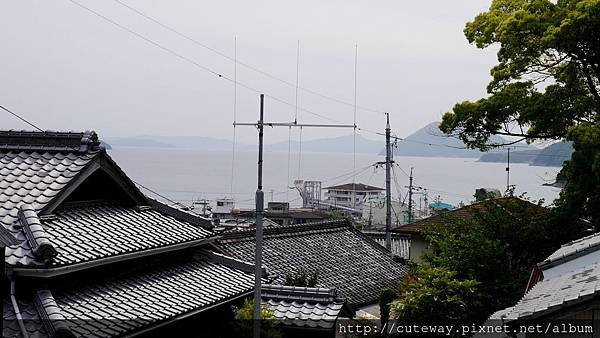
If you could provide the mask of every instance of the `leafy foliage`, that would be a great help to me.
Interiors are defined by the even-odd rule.
[[[286,274],[285,278],[284,285],[288,286],[309,287],[316,287],[318,280],[318,272],[308,272],[302,269],[301,268],[298,272]]]
[[[546,257],[570,236],[580,237],[581,233],[570,233],[574,228],[556,226],[549,210],[515,197],[486,200],[470,206],[469,216],[459,218],[443,215],[442,222],[428,225],[424,234],[431,250],[424,254],[422,265],[410,267],[408,275],[399,286],[399,298],[391,307],[392,315],[403,322],[416,323],[442,324],[481,323],[494,312],[512,305],[521,298],[533,266]]]
[[[489,10],[479,15],[466,25],[464,32],[468,40],[480,49],[499,44],[498,63],[491,71],[492,79],[487,88],[489,96],[480,100],[457,103],[452,110],[444,115],[440,128],[445,133],[458,135],[469,147],[487,149],[498,145],[488,143],[491,135],[503,135],[514,136],[531,141],[538,139],[565,139],[573,142],[574,148],[578,151],[564,167],[561,176],[569,186],[560,197],[557,203],[564,215],[569,214],[573,217],[586,217],[596,227],[600,226],[598,192],[598,165],[594,164],[598,155],[598,113],[600,109],[600,0],[494,0]],[[596,180],[592,189],[583,181],[587,176]]]
[[[251,299],[245,299],[243,305],[240,307],[233,307],[235,315],[236,323],[238,324],[237,331],[239,337],[253,337],[253,327],[254,301]],[[261,306],[261,337],[270,338],[281,338],[282,334],[277,325],[272,311],[266,308]]]
[[[483,306],[478,310],[484,319],[495,311],[512,305],[519,300],[522,295],[532,268],[536,263],[541,261],[564,242],[566,238],[579,237],[583,233],[568,233],[575,230],[566,226],[558,227],[551,220],[550,212],[546,209],[517,198],[504,198],[481,202],[471,219],[446,217],[443,224],[431,225],[426,232],[426,237],[430,244],[431,252],[424,255],[425,262],[434,267],[444,268],[457,273],[456,277],[460,279],[475,280],[481,283],[478,289],[478,298]]]
[[[380,318],[382,323],[386,323],[390,317],[390,304],[396,299],[397,295],[397,291],[391,288],[385,288],[380,291],[380,298],[379,302],[380,312]]]
[[[433,267],[426,264],[418,267],[400,283],[400,297],[391,304],[391,316],[404,323],[415,324],[441,325],[445,323],[462,324],[472,323],[473,309],[478,307],[477,290],[479,282],[472,280],[459,279],[456,272],[440,267]]]
[[[557,179],[565,182],[560,196],[557,210],[560,218],[564,219],[567,222],[573,222],[573,218],[587,217],[597,232],[600,228],[600,124],[585,124],[572,129],[568,134],[568,138],[574,141],[573,144],[575,150],[572,155],[572,159],[565,164]]]

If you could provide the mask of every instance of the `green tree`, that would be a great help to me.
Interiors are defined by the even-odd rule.
[[[560,173],[566,184],[557,203],[561,212],[588,218],[597,228],[600,224],[598,212],[600,210],[598,180],[600,176],[598,154],[600,141],[598,137],[598,112],[600,108],[600,0],[493,0],[491,7],[466,25],[464,32],[469,42],[480,48],[498,46],[498,64],[491,69],[492,79],[487,88],[489,96],[476,101],[467,101],[456,104],[451,111],[444,115],[440,128],[443,132],[456,135],[472,148],[488,149],[500,145],[489,142],[492,135],[503,135],[529,141],[540,139],[571,140],[576,151]],[[584,177],[591,177],[594,181],[586,183]]]
[[[472,218],[456,218],[446,216],[441,224],[431,224],[426,230],[425,236],[430,244],[431,251],[425,254],[423,258],[427,265],[456,272],[456,277],[460,279],[475,280],[481,283],[478,288],[478,298],[481,302],[481,307],[473,310],[481,315],[480,320],[485,319],[494,312],[516,303],[522,296],[533,266],[544,259],[564,242],[565,234],[564,229],[547,221],[550,213],[547,209],[516,198],[488,200],[476,205]]]
[[[474,280],[466,280],[457,278],[457,273],[448,269],[425,264],[418,267],[401,282],[399,286],[400,297],[390,305],[391,316],[400,322],[410,325],[417,325],[421,324],[434,325],[452,324],[457,325],[468,325],[473,322],[479,303],[477,289],[479,283]]]
[[[387,323],[390,317],[390,305],[397,297],[397,291],[391,288],[385,288],[380,291],[380,298],[379,302],[381,323]]]

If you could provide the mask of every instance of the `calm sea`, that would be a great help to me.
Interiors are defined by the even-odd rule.
[[[232,152],[216,152],[193,149],[174,149],[121,147],[110,150],[110,154],[127,174],[137,182],[154,190],[169,198],[189,205],[194,200],[205,198],[211,200],[233,195],[237,206],[243,208],[252,207],[257,181],[257,152],[236,152],[232,181]],[[371,166],[375,162],[385,160],[382,156],[356,153],[355,166],[352,153],[303,153],[300,162],[296,153],[290,156],[288,182],[288,154],[280,152],[265,152],[264,157],[264,188],[266,201],[288,201],[297,206],[301,201],[297,191],[289,188],[295,179],[323,181],[323,187],[354,181],[377,186],[385,187],[385,169]],[[413,168],[414,185],[428,190],[430,202],[438,196],[442,201],[453,204],[471,201],[476,188],[485,187],[496,188],[503,192],[506,187],[506,165],[498,163],[481,163],[473,159],[451,158],[396,157],[392,187],[394,198],[406,194],[410,169]],[[510,183],[516,185],[516,195],[524,193],[533,200],[544,199],[549,203],[558,196],[559,189],[542,185],[553,180],[560,167],[537,167],[524,164],[511,164]],[[418,205],[420,196],[416,194],[415,201]],[[352,172],[356,167],[356,178]]]

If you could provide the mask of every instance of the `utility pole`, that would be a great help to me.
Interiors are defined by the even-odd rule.
[[[391,167],[392,159],[390,138],[391,130],[389,120],[389,113],[386,113],[386,128],[385,132],[386,136],[386,203],[386,230],[385,245],[386,249],[391,250],[391,222],[392,218],[391,205]]]
[[[428,217],[429,215],[428,198],[428,192],[426,188],[424,191],[424,213],[425,217]]]
[[[261,292],[262,264],[263,222],[264,202],[264,193],[262,189],[263,145],[263,136],[264,126],[275,127],[297,127],[301,128],[306,127],[356,128],[356,125],[332,124],[328,125],[324,124],[301,124],[296,121],[290,123],[272,122],[264,122],[264,94],[260,94],[260,113],[258,123],[242,122],[234,122],[233,126],[253,126],[258,128],[259,134],[258,171],[258,186],[255,199],[256,203],[256,234],[255,257],[255,277],[254,300],[254,314],[253,312],[254,323],[253,328],[254,338],[260,338],[260,326],[261,322],[260,318]]]
[[[256,204],[256,233],[255,256],[255,277],[254,300],[254,310],[253,314],[254,324],[253,326],[255,338],[260,338],[261,320],[261,290],[262,268],[262,253],[263,231],[263,222],[264,194],[262,190],[263,147],[264,111],[264,94],[260,94],[260,115],[258,123],[259,137],[258,162],[258,181],[255,200]]]
[[[507,177],[506,194],[510,194],[510,147],[508,147],[507,150],[507,165],[506,169]]]
[[[408,205],[408,223],[411,223],[413,220],[413,199],[412,201],[413,193],[413,169],[411,166],[411,169],[409,179],[409,183],[408,190],[409,188],[408,194],[409,192],[408,200],[409,198]]]

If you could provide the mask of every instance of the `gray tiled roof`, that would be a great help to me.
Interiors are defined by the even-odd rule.
[[[56,217],[43,219],[41,223],[47,237],[47,241],[57,249],[57,255],[50,262],[51,267],[85,262],[117,255],[162,247],[205,239],[211,236],[211,232],[203,228],[186,223],[148,208],[143,209],[113,205],[96,205],[96,206],[65,208],[56,212]],[[15,265],[24,259],[15,252],[6,259],[8,264]]]
[[[30,205],[33,211],[39,211],[46,205],[75,177],[78,172],[98,154],[97,152],[79,154],[71,153],[65,154],[61,153],[17,152],[0,152],[0,225],[11,232],[22,244],[6,248],[6,257],[13,257],[12,263],[22,265],[38,264],[31,253],[31,245],[22,229],[16,224],[20,205],[25,204]]]
[[[336,289],[298,287],[275,285],[263,285],[262,290],[262,297],[263,303],[269,310],[273,311],[274,318],[283,325],[327,329],[332,328],[343,309],[346,300],[337,297]]]
[[[28,309],[30,320],[25,321],[26,329],[42,337],[46,336],[45,332],[56,330],[58,325],[68,329],[78,337],[113,337],[135,332],[192,312],[196,313],[228,300],[251,293],[254,285],[254,278],[249,266],[247,272],[216,261],[209,256],[200,255],[195,257],[182,258],[176,263],[168,262],[148,264],[114,276],[110,274],[91,283],[82,283],[63,288],[57,287],[47,290],[40,290],[34,293],[32,301],[41,305],[31,311],[31,305],[20,303],[19,309]],[[5,336],[18,335],[19,327],[9,320],[4,332]],[[4,312],[10,314],[12,305],[6,302]],[[39,319],[48,317],[54,320],[40,324]]]
[[[34,305],[31,301],[25,301],[18,298],[17,303],[21,317],[25,325],[24,325],[27,332],[30,337],[45,337],[48,335],[46,330]],[[21,329],[15,315],[14,307],[10,300],[5,298],[3,306],[3,337],[22,337]]]
[[[58,266],[85,262],[101,258],[196,241],[209,237],[211,232],[201,228],[207,222],[199,217],[145,198],[107,154],[98,147],[99,142],[95,133],[29,132],[0,131],[0,229],[0,239],[13,237],[12,245],[6,248],[6,261],[9,265],[23,267]],[[103,206],[55,209],[55,217],[47,217],[48,207],[56,208],[56,200],[65,190],[74,189],[73,185],[81,183],[80,173],[100,167],[115,173],[115,179],[122,180],[137,198],[136,203],[149,203],[152,210],[112,206]]]
[[[263,254],[263,263],[271,273],[275,273],[279,276],[274,284],[282,284],[286,274],[301,270],[318,273],[318,286],[337,289],[340,296],[346,298],[350,306],[374,303],[378,300],[380,289],[394,286],[405,274],[404,266],[393,259],[391,253],[344,221],[325,222],[290,226],[271,227],[264,230]],[[250,262],[254,262],[255,230],[227,233],[219,243],[225,251],[238,258]]]
[[[551,265],[555,264],[575,258],[585,253],[595,251],[600,249],[600,233],[596,233],[591,235],[572,241],[563,245],[542,262],[538,265],[541,267],[547,265]]]
[[[516,305],[494,313],[490,319],[502,319],[505,321],[533,319],[543,315],[549,314],[564,307],[575,305],[590,299],[600,292],[600,264],[595,264],[546,280],[537,283]]]
[[[410,253],[410,249],[411,239],[409,236],[393,233],[391,235],[391,252],[396,255],[405,259],[409,259]],[[365,234],[382,246],[385,247],[385,232],[371,231],[364,231]]]

